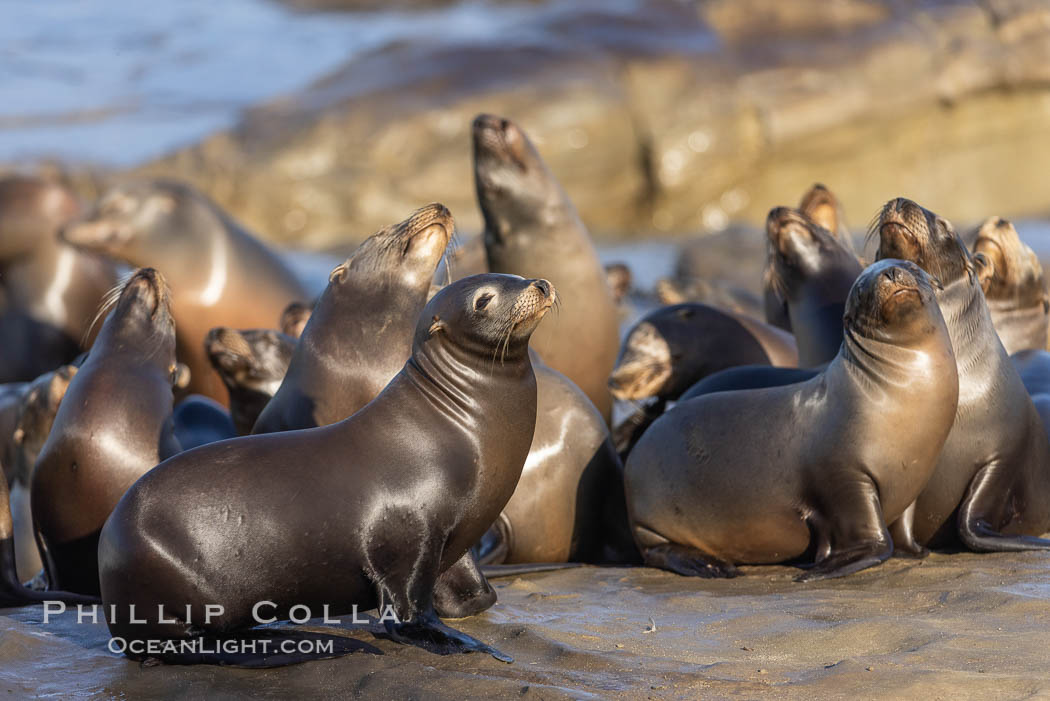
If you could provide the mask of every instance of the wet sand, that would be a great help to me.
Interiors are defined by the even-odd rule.
[[[108,636],[103,625],[77,624],[71,612],[44,626],[42,608],[0,611],[0,695],[29,696],[151,698],[332,698],[363,697],[457,699],[481,697],[554,699],[597,698],[962,699],[1017,699],[1050,694],[1050,671],[1046,664],[1050,640],[1050,554],[935,554],[922,562],[899,559],[843,579],[802,585],[792,581],[795,569],[784,567],[747,568],[744,578],[716,581],[685,578],[653,569],[585,568],[544,573],[495,581],[500,602],[486,614],[454,624],[516,658],[510,666],[479,654],[440,656],[375,638],[367,629],[345,627],[340,631],[377,647],[383,654],[363,653],[273,670],[248,670],[214,667],[142,666],[106,651]]]

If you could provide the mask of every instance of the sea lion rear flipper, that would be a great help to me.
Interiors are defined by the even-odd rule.
[[[641,549],[645,566],[668,570],[684,576],[696,576],[706,578],[731,578],[739,575],[739,571],[730,563],[722,561],[697,549],[672,543],[666,543]]]
[[[1006,520],[1000,516],[1013,499],[1009,488],[1002,485],[1002,481],[1013,476],[998,464],[993,462],[981,468],[972,479],[966,496],[959,507],[957,524],[960,539],[966,547],[975,552],[1004,552],[1034,550],[1050,550],[1050,540],[1033,536],[1003,534],[990,524],[1002,524]]]
[[[848,489],[828,495],[824,502],[831,511],[824,513],[825,522],[810,518],[822,541],[830,546],[828,553],[811,567],[794,579],[800,582],[841,577],[878,564],[892,556],[894,545],[884,521],[877,488],[873,482],[868,481],[858,485],[850,485]]]
[[[496,601],[496,593],[479,569],[472,549],[466,552],[459,560],[439,576],[434,589],[434,607],[441,618],[461,618],[478,614],[490,608]]]
[[[916,540],[914,534],[914,515],[916,503],[912,502],[897,520],[889,525],[889,529],[893,543],[895,557],[922,559],[929,555],[929,549],[919,544]]]

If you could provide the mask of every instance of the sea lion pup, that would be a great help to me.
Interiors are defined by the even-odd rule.
[[[205,340],[205,347],[213,367],[219,374],[227,388],[230,399],[230,414],[238,435],[249,435],[264,408],[276,393],[284,379],[296,345],[296,340],[283,333],[267,329],[240,331],[226,327],[219,327],[211,330]]]
[[[607,382],[617,400],[634,400],[652,397],[673,400],[703,377],[723,369],[739,365],[758,364],[793,367],[798,361],[796,346],[791,334],[749,317],[724,311],[704,304],[688,303],[663,307],[647,314],[628,333],[621,347],[615,368]]]
[[[313,307],[300,302],[291,302],[282,313],[279,322],[279,327],[282,333],[294,340],[298,340],[301,336],[304,329],[312,314]]]
[[[390,606],[398,621],[383,621],[391,637],[439,652],[483,651],[508,661],[499,651],[440,623],[431,601],[438,576],[472,561],[468,549],[477,542],[511,497],[527,455],[535,424],[536,384],[528,352],[528,338],[557,297],[549,282],[488,273],[463,279],[442,290],[428,303],[416,327],[411,358],[377,398],[345,421],[314,429],[238,438],[190,450],[159,465],[138,481],[123,498],[104,528],[99,548],[103,602],[117,607],[110,632],[129,641],[230,634],[254,626],[257,602],[268,602],[262,614],[288,620],[291,606],[304,605],[319,613],[326,604],[330,615]],[[224,612],[205,620],[205,606],[218,604]],[[149,619],[147,625],[130,622],[131,614]],[[180,656],[160,654],[159,658],[178,663]]]
[[[123,285],[82,368],[73,376],[36,464],[31,481],[31,498],[34,527],[51,587],[96,595],[99,591],[97,561],[98,534],[114,506],[135,480],[162,460],[180,451],[172,427],[172,385],[175,372],[175,330],[170,308],[170,296],[163,276],[152,268],[137,270]]]
[[[93,340],[91,324],[100,301],[117,280],[116,265],[102,257],[77,250],[59,241],[56,235],[61,225],[78,213],[79,206],[73,194],[60,184],[29,177],[11,176],[0,179],[0,340],[0,383],[31,381],[65,363],[71,362]]]
[[[373,399],[397,373],[411,354],[413,329],[427,298],[433,273],[455,231],[452,215],[443,205],[434,203],[415,211],[408,219],[378,231],[360,245],[346,261],[332,270],[329,283],[319,299],[293,352],[284,380],[259,417],[252,432],[257,434],[327,425],[345,419]]]
[[[838,199],[824,185],[817,183],[804,193],[797,210],[813,224],[824,229],[839,242],[840,246],[857,258],[857,254]],[[763,291],[766,322],[789,331],[793,330],[786,300],[782,291],[774,287],[775,277],[772,267],[775,245],[769,245],[769,263],[763,279]],[[848,287],[844,293],[848,293]]]
[[[508,119],[482,114],[473,121],[473,149],[476,190],[485,225],[484,240],[489,271],[548,278],[560,290],[564,301],[555,320],[540,329],[532,344],[546,363],[582,388],[609,423],[612,402],[606,382],[615,362],[619,343],[618,312],[602,266],[587,231],[568,198],[524,132]]]
[[[202,345],[208,330],[224,324],[236,328],[263,328],[271,326],[290,301],[309,298],[308,292],[278,254],[231,219],[219,206],[187,184],[160,179],[132,181],[117,185],[102,195],[90,213],[62,229],[63,239],[77,246],[107,254],[137,267],[150,266],[161,268],[176,293],[171,305],[178,331],[178,357],[190,368],[189,392],[206,395],[226,405],[229,401],[220,379],[212,370]]]
[[[930,278],[914,264],[886,259],[869,267],[854,284],[844,316],[845,338],[839,354],[819,376],[807,382],[782,387],[711,394],[679,404],[651,425],[627,460],[625,477],[627,501],[636,540],[648,565],[692,576],[727,577],[738,575],[735,564],[771,564],[813,557],[816,563],[796,579],[809,580],[846,575],[886,560],[894,550],[885,522],[898,518],[924,487],[952,425],[959,393],[955,357]]]
[[[902,197],[887,202],[873,225],[871,235],[880,237],[877,258],[903,258],[913,261],[944,284],[937,296],[954,346],[959,370],[959,402],[956,418],[931,479],[914,504],[898,521],[890,525],[896,549],[915,555],[925,554],[925,548],[958,544],[975,551],[1007,551],[1050,548],[1050,541],[1035,537],[1050,529],[1050,446],[1037,413],[993,326],[971,255],[948,221]]]
[[[764,280],[767,288],[767,301],[771,295],[785,304],[797,345],[800,367],[811,367],[828,362],[837,354],[842,341],[842,316],[847,296],[862,267],[851,247],[847,248],[829,232],[800,211],[785,207],[776,207],[767,216],[768,262]]]
[[[998,217],[990,217],[981,226],[973,248],[974,254],[981,254],[992,264],[979,270],[979,276],[994,326],[1008,354],[1031,349],[1046,350],[1050,317],[1050,302],[1041,265],[1035,252],[1020,240],[1016,230],[1010,222]]]

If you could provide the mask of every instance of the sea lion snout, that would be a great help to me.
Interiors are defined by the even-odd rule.
[[[140,299],[149,307],[151,318],[155,318],[162,309],[170,310],[168,306],[170,302],[166,282],[162,274],[154,268],[141,268],[134,273],[125,285],[121,294],[121,299]]]
[[[667,340],[654,325],[648,322],[642,322],[632,330],[625,342],[621,355],[608,380],[608,387],[615,398],[623,400],[641,399],[656,395],[671,376],[672,370],[672,356],[670,346]]]
[[[551,283],[544,279],[527,280],[528,286],[521,292],[516,300],[512,311],[512,315],[515,326],[531,321],[538,321],[557,302],[557,292]]]

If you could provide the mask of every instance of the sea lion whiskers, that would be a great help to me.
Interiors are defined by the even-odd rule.
[[[134,275],[136,271],[132,270],[124,274],[117,280],[116,284],[105,293],[99,303],[99,308],[91,322],[87,328],[81,340],[81,345],[86,345],[87,341],[90,337],[95,326],[110,310],[118,301],[122,293],[125,286]]]

